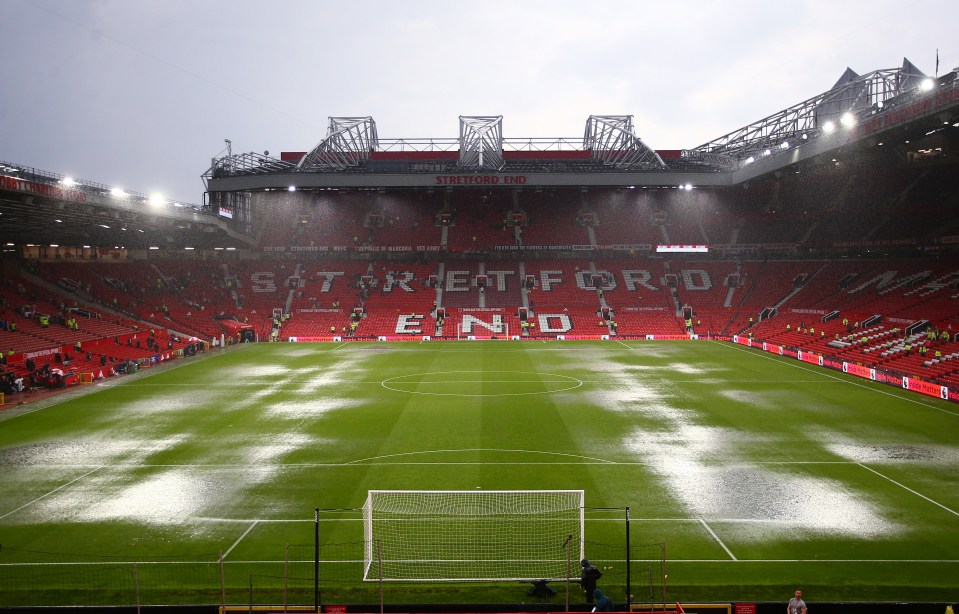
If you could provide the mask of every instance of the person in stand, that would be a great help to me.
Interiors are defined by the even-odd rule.
[[[581,562],[582,569],[581,578],[581,585],[586,595],[586,604],[593,604],[594,593],[598,580],[602,575],[600,571],[596,566],[592,565],[588,559],[583,559]]]
[[[807,614],[807,608],[805,603],[802,598],[802,590],[796,590],[793,598],[791,598],[787,606],[787,614]]]

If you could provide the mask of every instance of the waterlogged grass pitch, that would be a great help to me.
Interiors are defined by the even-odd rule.
[[[586,541],[615,545],[624,541],[624,509],[629,506],[633,543],[667,543],[669,601],[782,600],[800,585],[811,600],[951,600],[959,573],[959,407],[738,346],[712,342],[516,342],[501,341],[386,344],[258,344],[186,361],[172,368],[116,381],[114,385],[28,413],[4,412],[0,424],[0,578],[27,561],[50,573],[30,582],[34,594],[63,587],[66,564],[143,561],[144,585],[157,569],[190,569],[193,601],[221,599],[215,560],[221,551],[237,582],[227,590],[242,592],[248,577],[281,573],[288,544],[313,544],[313,508],[359,508],[370,489],[487,490],[585,489],[587,498]],[[342,511],[322,514],[322,542],[343,543],[363,539],[358,513]],[[526,592],[514,585],[463,591],[495,601],[522,601]],[[442,601],[454,593],[423,590],[405,600]],[[154,602],[177,602],[159,590]]]

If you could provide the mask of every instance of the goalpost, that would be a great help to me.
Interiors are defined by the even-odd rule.
[[[365,544],[364,581],[526,581],[568,578],[567,541],[573,567],[569,573],[577,578],[584,547],[584,490],[543,491],[395,491],[371,490],[363,508]]]
[[[476,339],[488,339],[493,337],[510,340],[509,322],[502,322],[502,332],[495,332],[488,327],[476,324],[472,326],[472,332],[464,332],[462,323],[457,323],[456,328],[456,336],[457,340],[461,340],[468,339],[472,337]],[[476,328],[483,329],[482,333],[477,333]]]

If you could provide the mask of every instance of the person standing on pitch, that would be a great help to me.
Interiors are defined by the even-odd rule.
[[[787,614],[807,614],[807,608],[805,603],[802,598],[802,590],[796,590],[795,595],[789,602],[787,606]]]
[[[586,604],[592,604],[597,583],[602,574],[598,568],[590,563],[589,559],[583,559],[581,562],[582,569],[581,578],[581,586],[586,593]]]

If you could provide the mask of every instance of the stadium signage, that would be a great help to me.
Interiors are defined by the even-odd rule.
[[[749,347],[757,347],[771,353],[776,353],[777,349],[779,354],[822,367],[838,370],[851,375],[900,387],[904,389],[945,400],[959,400],[959,394],[950,391],[948,387],[943,385],[882,371],[848,362],[842,362],[809,352],[786,350],[780,346],[765,343],[759,344],[754,343],[753,339],[738,335],[732,338],[732,342]]]
[[[856,129],[858,135],[863,136],[897,125],[907,123],[917,118],[954,103],[959,99],[959,88],[953,87],[946,89],[940,89],[931,97],[920,100],[901,108],[888,110],[862,122]]]
[[[437,175],[435,178],[435,185],[442,185],[446,186],[459,185],[522,185],[527,183],[528,179],[526,175]]]
[[[24,192],[49,197],[80,202],[86,202],[86,194],[79,190],[65,190],[56,185],[30,181],[10,176],[0,176],[0,189]]]
[[[680,253],[707,253],[709,250],[707,245],[656,245],[656,253],[669,253],[673,252]]]

